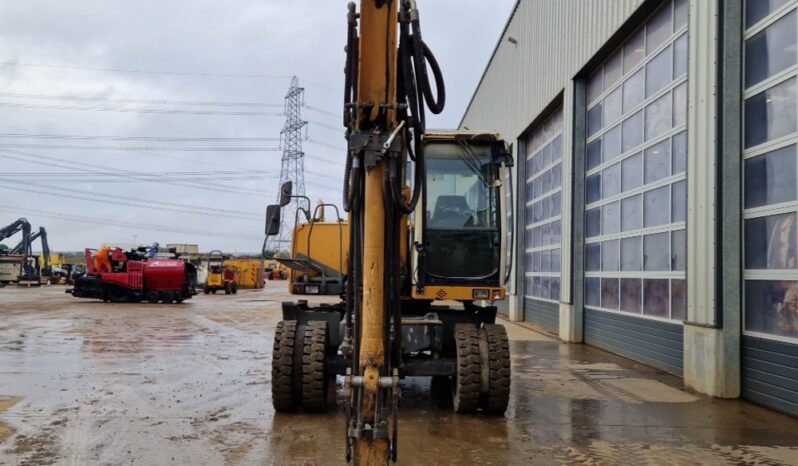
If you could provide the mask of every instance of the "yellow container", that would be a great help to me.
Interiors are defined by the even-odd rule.
[[[244,289],[250,289],[263,288],[264,270],[263,263],[261,260],[255,259],[243,260],[227,260],[223,265],[237,268],[239,273],[239,288]]]

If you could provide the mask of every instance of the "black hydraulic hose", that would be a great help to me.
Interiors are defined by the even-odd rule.
[[[441,113],[445,105],[445,86],[440,66],[428,46],[423,42],[419,17],[414,0],[409,0],[402,3],[399,52],[399,87],[397,85],[398,101],[406,103],[406,108],[400,115],[412,129],[406,130],[405,134],[412,130],[412,144],[407,143],[408,155],[416,163],[413,192],[409,203],[405,204],[402,194],[401,166],[393,161],[389,169],[389,187],[394,204],[406,215],[414,211],[420,196],[424,172],[424,160],[423,147],[421,138],[426,129],[425,103],[434,114]],[[428,63],[432,71],[436,86],[437,96],[433,95],[427,70]]]
[[[445,87],[441,70],[438,63],[430,49],[423,41],[421,34],[420,22],[417,13],[411,21],[413,32],[413,58],[417,84],[430,110],[435,114],[441,113],[445,105]],[[427,71],[427,64],[429,64],[434,76],[436,83],[437,99],[433,96]]]
[[[354,158],[351,152],[347,151],[346,158],[346,165],[344,168],[344,182],[343,203],[344,212],[348,212],[352,210],[352,200],[354,196],[354,190],[349,183],[352,177],[352,168],[353,164],[352,161]]]
[[[343,122],[344,126],[348,127],[354,117],[355,109],[352,104],[356,101],[357,59],[358,52],[357,35],[357,19],[356,6],[354,2],[349,2],[348,6],[347,19],[348,26],[347,31],[347,35],[345,71],[345,80],[344,101]]]

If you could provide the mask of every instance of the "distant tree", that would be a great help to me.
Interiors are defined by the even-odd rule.
[[[11,249],[5,244],[4,243],[0,243],[0,251],[3,251]]]

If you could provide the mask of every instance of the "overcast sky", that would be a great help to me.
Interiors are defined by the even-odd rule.
[[[0,3],[0,228],[24,215],[35,227],[46,226],[53,250],[79,250],[109,242],[199,243],[201,250],[221,249],[227,252],[259,251],[263,237],[264,208],[276,198],[280,151],[165,151],[158,148],[279,148],[276,140],[169,141],[140,138],[280,138],[282,103],[292,75],[297,75],[306,91],[303,118],[308,120],[308,141],[304,141],[307,195],[339,203],[345,144],[339,117],[342,101],[346,1],[323,0],[186,0],[182,1],[144,0],[29,0]],[[424,38],[441,63],[447,85],[447,106],[442,115],[431,118],[428,127],[455,128],[476,86],[515,0],[419,0]],[[246,103],[250,106],[205,105],[200,102]],[[91,138],[55,138],[51,136],[87,136]],[[255,106],[251,103],[275,104],[279,107]],[[18,235],[4,243],[16,244]]]

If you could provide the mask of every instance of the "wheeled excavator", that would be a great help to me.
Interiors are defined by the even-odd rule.
[[[344,378],[347,460],[359,464],[386,464],[397,459],[400,381],[407,377],[431,377],[434,394],[447,390],[456,413],[502,415],[508,406],[510,387],[510,355],[506,329],[495,323],[497,309],[491,302],[504,299],[512,247],[508,214],[509,170],[513,163],[510,147],[494,132],[426,132],[425,110],[440,114],[444,107],[445,91],[441,69],[422,38],[419,13],[414,0],[361,0],[359,10],[353,2],[348,5],[343,121],[346,129],[347,153],[342,205],[348,214],[349,255],[345,288],[341,304],[312,306],[305,302],[283,303],[283,319],[276,327],[272,365],[272,399],[277,412],[324,410],[328,404],[328,389],[340,375]],[[266,235],[279,234],[280,208],[291,201],[289,184],[282,188],[280,203],[267,208]]]

